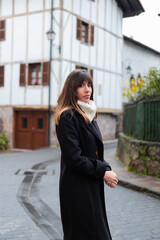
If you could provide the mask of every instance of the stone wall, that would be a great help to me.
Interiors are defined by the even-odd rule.
[[[10,146],[12,149],[13,145],[13,140],[12,142],[13,136],[13,108],[11,107],[0,107],[0,133],[4,132],[8,134],[9,134]]]
[[[50,136],[50,143],[52,147],[56,146],[58,143],[58,139],[57,139],[55,126],[54,113],[52,112],[51,116],[50,129],[51,129]]]
[[[108,140],[112,140],[116,138],[116,117],[111,115],[112,114],[102,113],[98,113],[98,117],[97,120],[102,136],[102,137],[104,141]]]
[[[122,129],[122,114],[120,117],[114,116],[110,114],[104,113],[100,113],[98,114],[98,118],[97,120],[100,130],[102,134],[103,141],[112,140],[116,138],[117,136],[117,132],[121,131]],[[54,113],[52,113],[51,118],[51,133],[50,138],[51,146],[55,146],[59,143],[58,142],[56,134],[54,119]]]
[[[116,138],[117,134],[117,116],[114,116],[110,114],[106,113],[98,113],[98,116],[97,120],[100,130],[102,134],[103,141],[112,140]],[[56,146],[58,142],[56,135],[54,120],[54,114],[52,114],[51,119],[51,144],[52,146]],[[121,129],[122,123],[122,118],[119,118],[118,121],[118,131],[122,130]]]
[[[118,137],[119,133],[122,133],[123,131],[123,113],[121,113],[117,115],[116,128],[116,137]]]
[[[160,177],[160,143],[158,142],[154,142],[142,141],[134,139],[130,137],[128,137],[121,133],[118,138],[117,155],[118,159],[122,161],[123,161],[128,170],[143,174],[148,175],[159,177]]]

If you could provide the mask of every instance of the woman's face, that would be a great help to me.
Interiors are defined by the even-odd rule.
[[[89,82],[88,84],[88,81],[84,81],[80,86],[80,87],[77,88],[77,96],[78,100],[83,102],[88,103],[90,99],[92,92],[92,86]]]

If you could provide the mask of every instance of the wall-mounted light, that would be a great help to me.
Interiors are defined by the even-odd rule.
[[[130,65],[129,64],[126,68],[127,74],[130,74],[132,69]]]

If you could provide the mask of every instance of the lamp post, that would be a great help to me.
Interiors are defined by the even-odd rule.
[[[52,21],[53,17],[53,0],[51,0],[51,15],[50,30],[46,32],[47,36],[47,37],[50,42],[50,54],[49,69],[49,79],[48,94],[48,146],[50,146],[50,124],[51,102],[51,70],[52,54],[52,42],[55,38],[55,32],[53,30],[53,19]]]

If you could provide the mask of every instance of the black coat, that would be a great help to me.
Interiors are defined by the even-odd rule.
[[[61,157],[60,191],[60,199],[61,215],[64,234],[64,240],[111,240],[111,237],[108,225],[106,214],[104,196],[104,184],[103,177],[106,170],[111,170],[110,165],[103,160],[103,146],[101,134],[96,121],[94,121],[90,124],[86,124],[84,119],[80,113],[74,110],[72,110],[73,115],[69,109],[61,114],[59,125],[56,127],[57,135],[59,141],[62,154]]]

